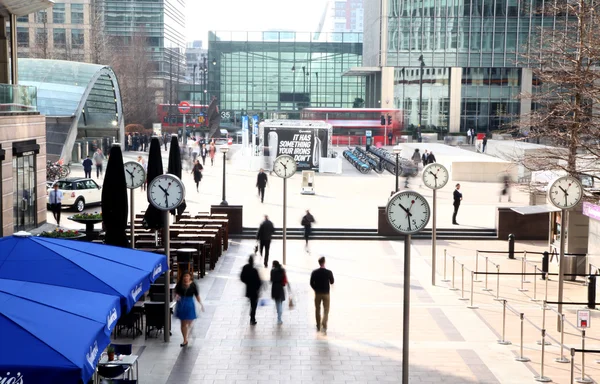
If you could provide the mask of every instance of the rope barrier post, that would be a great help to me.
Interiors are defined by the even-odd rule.
[[[485,259],[485,273],[486,271],[485,278],[485,287],[481,290],[484,291],[491,291],[490,287],[489,289],[488,286],[488,267],[489,263],[488,256],[486,256]]]
[[[537,298],[537,273],[538,269],[537,266],[534,266],[534,283],[533,294],[533,298],[529,300],[536,302],[540,300],[538,299]]]
[[[452,282],[450,290],[455,291],[459,289],[455,287],[455,256],[452,256]]]
[[[528,362],[531,360],[528,358],[523,356],[523,348],[524,328],[524,313],[520,313],[519,315],[520,319],[520,356],[515,359],[516,361],[523,362]]]
[[[545,272],[545,292],[544,301],[546,302],[548,299],[548,285],[549,277],[548,272]],[[545,306],[544,307],[546,310]]]
[[[548,309],[546,301],[543,301],[542,308],[542,329],[545,329],[546,319],[546,309]],[[542,339],[546,346],[547,345],[551,345],[551,343],[550,342],[545,340],[545,338],[542,338]],[[536,344],[541,345],[542,341],[538,340]]]
[[[461,298],[460,296],[459,300],[467,300],[469,299],[464,296],[464,264],[461,264]]]
[[[527,280],[527,274],[526,276],[527,270],[527,251],[523,251],[523,282],[525,283],[529,283],[531,282]]]
[[[467,307],[470,309],[476,309],[479,307],[475,305],[474,304],[474,271],[471,271],[471,284],[470,301],[470,305]]]
[[[570,372],[570,383],[573,384],[574,382],[574,371],[575,349],[573,348],[570,349],[571,353],[571,357]]]
[[[479,272],[478,267],[479,252],[477,249],[476,253],[475,268],[475,272]],[[475,282],[481,282],[481,280],[475,280]],[[476,276],[477,278],[479,277],[477,276]]]
[[[495,298],[492,300],[499,301],[504,300],[499,298],[499,294],[500,284],[499,280],[500,276],[500,265],[498,264],[496,264],[496,274],[497,278],[496,291],[496,298]]]
[[[576,379],[576,382],[581,383],[591,383],[595,382],[591,379],[585,377],[585,329],[580,332],[582,332],[581,337],[582,337],[581,342],[582,347],[580,348],[582,349],[581,356],[582,357],[581,362],[581,377],[578,379]]]
[[[542,345],[541,352],[541,363],[540,374],[539,376],[535,376],[535,380],[539,382],[551,382],[552,380],[548,377],[544,376],[544,368],[545,346],[545,334],[546,330],[542,328],[541,332],[542,336],[541,345]]]
[[[498,340],[498,344],[505,345],[509,345],[512,343],[511,342],[505,339],[506,318],[506,309],[507,301],[504,299],[502,299],[503,305],[503,311],[502,330],[502,335],[501,340]]]
[[[443,278],[442,282],[447,282],[451,281],[446,277],[446,273],[447,267],[446,269],[447,261],[447,251],[448,250],[444,249],[444,255]]]
[[[565,315],[561,313],[561,337],[560,341],[561,347],[560,358],[556,358],[554,362],[563,363],[567,363],[570,361],[564,355],[564,327]]]
[[[517,290],[520,292],[526,292],[529,290],[525,288],[524,287],[524,283],[525,275],[526,266],[525,268],[526,262],[524,256],[521,260],[521,280],[520,289]]]

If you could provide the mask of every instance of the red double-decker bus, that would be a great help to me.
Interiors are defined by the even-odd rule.
[[[400,135],[403,128],[402,110],[396,109],[356,108],[306,108],[301,111],[301,119],[306,120],[322,120],[332,125],[333,129],[332,142],[335,145],[365,145],[365,139],[367,131],[371,131],[373,139],[373,144],[380,143],[384,145],[390,145],[395,144],[397,139]],[[388,139],[390,131],[393,137],[393,143],[390,143]],[[385,125],[382,125],[382,116],[385,120]]]
[[[157,107],[157,113],[158,121],[162,124],[163,132],[173,133],[177,133],[177,130],[183,126],[183,114],[178,111],[178,106],[174,104],[173,105],[165,104],[159,104]],[[198,129],[207,128],[208,124],[206,116],[208,105],[202,105],[190,104],[190,111],[186,114],[185,119],[186,127],[189,129]]]

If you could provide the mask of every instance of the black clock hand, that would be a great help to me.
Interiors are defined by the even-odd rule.
[[[558,187],[566,194],[564,195],[568,195],[567,190],[566,190],[560,186]]]
[[[429,171],[429,173],[433,175],[436,180],[437,180],[437,173],[434,174],[433,172]]]

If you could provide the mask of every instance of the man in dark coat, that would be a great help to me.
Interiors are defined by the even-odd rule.
[[[246,264],[243,268],[240,276],[241,280],[246,286],[246,296],[250,301],[251,310],[250,313],[250,324],[255,325],[257,324],[255,316],[258,302],[259,293],[262,283],[258,271],[254,268],[253,263],[253,257],[249,256],[248,264]]]
[[[310,236],[312,229],[312,225],[315,221],[315,220],[313,216],[309,211],[310,210],[306,210],[306,214],[302,219],[301,224],[304,228],[305,249],[307,253],[309,253],[309,249],[308,244]]]
[[[264,264],[265,268],[269,267],[268,266],[268,262],[270,246],[272,236],[275,231],[273,223],[269,219],[267,215],[265,215],[265,220],[261,224],[259,228],[257,233],[257,237],[256,237],[260,244],[260,252],[261,258],[263,255],[263,249],[265,249]]]
[[[458,224],[456,220],[457,213],[462,200],[462,194],[463,193],[459,192],[460,188],[460,184],[456,184],[456,188],[454,192],[453,193],[453,197],[454,203],[453,201],[454,211],[452,219],[452,223],[455,225],[459,225]]]
[[[424,168],[428,163],[428,152],[429,151],[425,150],[422,156],[422,162]]]
[[[267,184],[268,180],[268,178],[266,174],[262,168],[261,168],[257,177],[257,181],[256,186],[258,189],[259,196],[261,199],[261,203],[264,202],[264,196],[265,188]]]
[[[429,152],[427,159],[427,164],[431,164],[436,162],[436,159],[433,153],[434,152]]]
[[[84,161],[82,163],[84,169],[84,173],[86,178],[91,178],[91,174],[93,163],[89,155],[88,155]]]

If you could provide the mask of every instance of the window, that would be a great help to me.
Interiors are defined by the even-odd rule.
[[[86,189],[98,189],[98,188],[97,184],[93,181],[91,180],[87,180],[85,181]]]
[[[58,48],[65,48],[66,46],[66,32],[64,28],[55,28],[53,31],[53,36],[54,46]]]
[[[25,22],[25,23],[29,22],[29,16],[27,15],[23,15],[25,16],[20,16],[17,18],[17,22]]]
[[[36,227],[37,222],[36,185],[36,174],[35,153],[31,152],[26,152],[13,157],[13,205],[14,231],[24,230]]]
[[[83,24],[84,22],[84,15],[83,4],[71,4],[71,24]]]
[[[29,47],[29,29],[26,27],[17,27],[17,41],[18,47]]]
[[[45,11],[40,11],[36,13],[34,19],[36,23],[46,23],[47,21],[47,12]]]
[[[47,29],[43,28],[37,28],[36,31],[35,36],[35,40],[36,44],[44,45],[47,44],[48,37],[47,33]]]
[[[54,4],[52,12],[53,12],[53,23],[56,24],[61,24],[65,23],[65,4]]]
[[[79,29],[72,29],[71,32],[71,47],[75,49],[84,47],[84,31]]]

